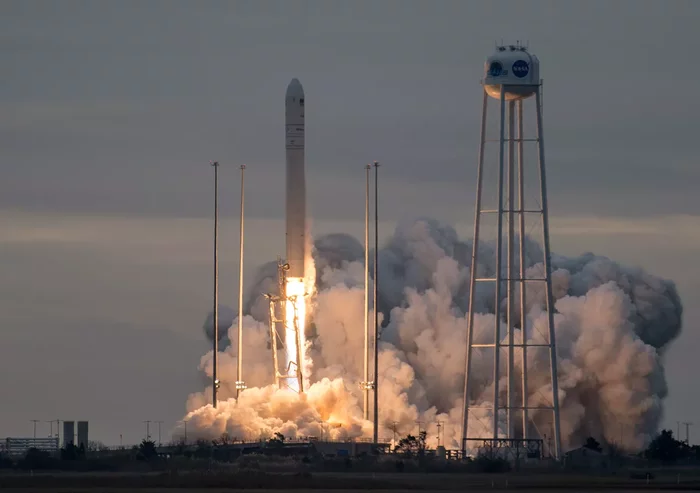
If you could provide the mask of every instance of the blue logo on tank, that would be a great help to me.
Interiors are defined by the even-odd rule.
[[[528,75],[529,71],[529,65],[526,61],[522,60],[517,60],[519,61],[514,62],[512,66],[512,71],[515,76],[519,78],[522,78]]]
[[[488,72],[488,75],[493,77],[497,77],[501,75],[503,70],[503,68],[500,62],[495,61],[490,64]]]

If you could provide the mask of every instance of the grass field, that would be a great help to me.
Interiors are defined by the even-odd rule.
[[[164,473],[142,474],[106,473],[44,473],[40,474],[16,473],[0,475],[0,489],[3,493],[15,491],[26,493],[30,491],[55,492],[77,492],[82,491],[121,492],[129,491],[138,492],[206,492],[229,491],[245,489],[260,491],[294,490],[299,491],[424,491],[503,491],[520,490],[556,492],[561,491],[594,491],[598,490],[639,491],[700,490],[700,477],[669,475],[648,481],[624,477],[602,476],[583,476],[560,474],[440,474],[410,473],[323,473],[301,474],[239,473],[197,473]]]
[[[129,489],[135,493],[205,493],[215,493],[219,492],[223,493],[227,493],[235,491],[254,491],[262,493],[270,492],[288,491],[279,489],[273,490],[247,490],[223,488],[212,489],[210,488],[163,488],[155,489],[145,488],[143,489]],[[3,493],[26,493],[29,491],[36,491],[56,493],[77,493],[97,491],[108,493],[123,493],[124,489],[78,489],[74,488],[62,489],[40,489],[15,488],[7,490],[3,490]],[[376,492],[387,493],[391,491],[407,491],[402,489],[384,490],[368,490],[364,489],[354,490],[300,489],[290,490],[301,493],[310,492],[332,491],[335,493],[357,493],[364,492],[369,493]],[[492,493],[506,493],[514,490],[510,489],[498,489],[491,488],[482,490],[477,489],[461,490],[459,491],[488,491]],[[652,490],[627,489],[623,490],[614,490],[623,493],[631,493],[639,491],[644,491],[650,493],[657,493],[670,490]],[[553,493],[579,491],[597,491],[599,490],[583,489],[574,490],[570,489],[552,489],[547,491]],[[422,490],[428,493],[435,493],[444,491],[446,490]],[[520,490],[523,491],[540,491],[535,489],[533,490]]]

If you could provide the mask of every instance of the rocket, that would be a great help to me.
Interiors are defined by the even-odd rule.
[[[286,261],[289,266],[286,277],[293,278],[304,278],[306,213],[305,172],[305,132],[304,93],[303,88],[298,79],[294,78],[287,86],[285,100],[285,121],[286,133],[285,137],[286,159]]]

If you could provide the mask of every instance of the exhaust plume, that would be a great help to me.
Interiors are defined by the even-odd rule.
[[[607,258],[588,253],[574,258],[552,255],[559,378],[562,443],[565,450],[581,446],[589,436],[631,452],[644,448],[657,432],[667,391],[663,365],[663,352],[681,331],[682,306],[674,283],[651,275],[640,269],[624,267]],[[258,294],[277,290],[275,261],[261,266],[246,299],[243,323],[247,389],[235,401],[236,338],[223,338],[219,358],[221,386],[218,409],[211,407],[211,389],[190,395],[187,403],[188,435],[213,439],[225,432],[238,439],[256,440],[279,432],[289,437],[372,438],[372,422],[362,420],[361,398],[363,326],[363,247],[354,237],[337,233],[316,239],[313,251],[313,295],[309,302],[305,394],[274,387],[267,321],[267,302]],[[428,218],[399,224],[378,255],[381,281],[378,300],[381,324],[379,394],[380,439],[391,439],[393,421],[399,436],[416,433],[417,420],[423,421],[430,446],[436,446],[437,422],[443,422],[443,445],[459,449],[470,265],[472,242],[460,240],[454,228]],[[547,353],[531,347],[528,351],[529,406],[551,406]],[[475,298],[474,343],[490,343],[494,321],[494,288],[481,284]],[[473,403],[492,406],[492,349],[475,349]],[[525,338],[533,344],[545,341],[544,289],[528,288]],[[469,422],[471,437],[489,437],[492,417],[489,410],[474,409]],[[537,243],[526,239],[527,277],[542,277],[542,252]],[[484,245],[480,252],[479,275],[489,276],[495,269],[494,245]],[[551,412],[532,412],[530,418],[540,433],[549,435]],[[221,310],[222,328],[236,327],[235,311]],[[501,321],[504,340],[511,329],[517,342],[523,341],[522,327],[508,327]],[[201,359],[200,370],[211,376],[211,351]],[[211,338],[211,319],[207,320],[204,332]]]

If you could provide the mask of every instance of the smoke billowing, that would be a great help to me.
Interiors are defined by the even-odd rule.
[[[581,445],[589,435],[633,452],[645,446],[657,431],[667,391],[663,365],[663,350],[680,333],[682,306],[673,283],[592,254],[571,258],[553,255],[553,284],[560,392],[562,442],[565,450]],[[235,401],[236,361],[235,313],[226,308],[221,315],[221,332],[235,331],[223,337],[219,358],[221,387],[219,408],[210,407],[211,389],[188,397],[188,435],[214,439],[224,432],[235,438],[253,440],[280,432],[289,437],[311,436],[333,438],[372,437],[372,424],[362,419],[362,397],[359,384],[363,379],[363,246],[355,239],[342,233],[318,238],[314,244],[315,285],[309,333],[307,393],[300,395],[274,387],[267,322],[268,304],[260,294],[276,290],[276,263],[263,265],[247,294],[244,321],[244,378],[249,388]],[[422,421],[430,445],[436,445],[437,422],[442,422],[442,441],[448,448],[460,447],[462,401],[471,243],[459,239],[454,229],[433,220],[420,220],[399,225],[379,253],[379,307],[382,323],[379,360],[380,438],[391,437],[393,425],[400,436],[417,432],[417,421]],[[551,387],[547,350],[528,349],[528,406],[551,406]],[[493,398],[492,349],[474,349],[472,404],[491,407]],[[494,323],[494,285],[480,282],[477,286],[474,343],[492,343]],[[525,338],[534,344],[545,342],[547,329],[543,287],[527,290]],[[471,410],[469,437],[489,436],[493,417],[487,409]],[[527,239],[527,277],[542,277],[542,252],[537,244]],[[494,274],[495,250],[486,244],[480,251],[478,276]],[[532,411],[532,425],[540,435],[551,433],[551,411]],[[200,369],[211,376],[211,352],[202,358]],[[524,333],[519,326],[513,327],[515,341],[521,341]],[[502,321],[500,337],[506,339],[509,328]],[[521,372],[521,355],[516,352],[516,372]],[[211,319],[205,323],[206,336],[211,337]],[[499,386],[505,393],[505,377]]]

